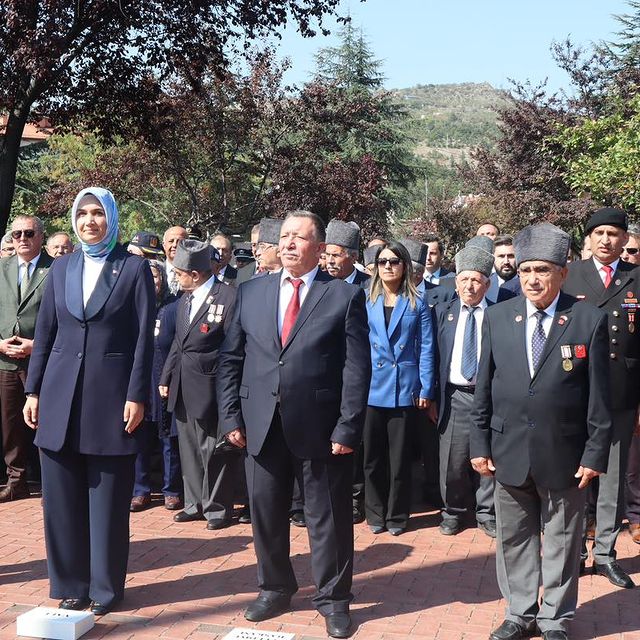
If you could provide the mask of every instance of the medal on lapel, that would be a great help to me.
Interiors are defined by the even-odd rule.
[[[561,357],[563,358],[562,365],[563,369],[567,372],[570,372],[573,368],[573,364],[571,359],[572,355],[571,346],[569,345],[561,345]]]
[[[224,305],[220,304],[219,303],[216,307],[215,315],[214,320],[216,323],[220,323],[222,320],[222,314],[224,309]]]
[[[158,336],[160,332],[161,321],[160,319],[156,319],[155,323],[154,336]]]
[[[587,356],[587,349],[585,344],[581,344],[577,345],[574,345],[574,354],[577,359],[585,359]]]
[[[201,333],[205,334],[209,332],[210,328],[208,324],[206,323],[201,323],[199,329]]]
[[[210,303],[208,299],[206,303],[210,304],[207,317],[207,322],[209,322],[209,323],[214,321],[214,315],[215,305],[211,304]]]

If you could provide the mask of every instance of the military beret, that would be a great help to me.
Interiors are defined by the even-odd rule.
[[[626,213],[620,209],[612,207],[603,207],[594,212],[589,219],[585,228],[585,235],[589,235],[596,227],[606,225],[618,227],[626,231],[628,230],[628,223]]]
[[[399,240],[399,241],[407,250],[412,261],[425,266],[428,252],[428,246],[423,243],[410,238],[404,238]]]
[[[569,235],[556,226],[549,223],[542,223],[534,225],[527,226],[514,236],[514,247],[517,265],[529,261],[538,260],[550,262],[562,266],[566,265],[571,239]]]
[[[458,252],[455,256],[456,274],[466,271],[476,271],[488,277],[490,276],[494,265],[494,258],[493,254],[488,252],[483,249],[476,246],[466,246]]]
[[[186,271],[211,271],[212,250],[215,248],[204,242],[192,239],[183,239],[178,244],[173,264],[175,268]]]
[[[326,229],[326,244],[338,245],[347,249],[358,251],[360,244],[360,227],[354,222],[345,222],[334,219],[329,222]]]
[[[280,233],[283,222],[281,219],[261,218],[259,225],[258,243],[264,243],[278,245],[280,238]]]

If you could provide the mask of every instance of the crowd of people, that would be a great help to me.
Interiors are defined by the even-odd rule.
[[[440,534],[453,537],[469,525],[496,539],[497,581],[508,606],[504,622],[491,633],[491,640],[518,640],[538,629],[546,640],[564,640],[577,606],[578,576],[589,568],[623,589],[636,586],[616,560],[615,544],[626,518],[632,540],[640,545],[640,339],[635,316],[640,296],[639,241],[622,210],[605,206],[586,219],[583,255],[576,255],[569,235],[548,223],[529,226],[510,237],[486,221],[447,264],[443,237],[372,238],[365,247],[356,223],[321,219],[308,211],[291,211],[282,219],[264,218],[251,229],[250,242],[236,245],[222,232],[206,239],[195,230],[173,225],[161,236],[140,230],[125,245],[119,239],[118,206],[109,190],[89,187],[78,194],[70,211],[70,234],[58,232],[46,238],[38,217],[16,216],[0,248],[0,412],[6,479],[0,502],[29,498],[28,467],[40,465],[50,596],[60,599],[60,608],[108,613],[125,595],[130,513],[150,508],[156,487],[176,522],[202,521],[209,531],[251,523],[257,560],[259,596],[245,611],[247,621],[263,621],[287,611],[298,587],[289,557],[290,525],[308,528],[315,593],[313,600],[332,638],[354,633],[349,612],[353,566],[353,527],[365,522],[374,535],[402,536],[410,524],[413,488],[412,465],[421,458],[423,500],[441,509]],[[154,452],[161,452],[160,486],[154,486]]]

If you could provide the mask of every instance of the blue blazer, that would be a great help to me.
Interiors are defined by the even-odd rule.
[[[371,406],[391,408],[409,406],[413,406],[417,397],[434,399],[435,362],[431,314],[428,306],[419,297],[413,310],[407,297],[399,296],[393,310],[388,329],[385,324],[382,294],[374,303],[367,299],[367,307],[372,366],[372,374],[368,402]]]
[[[25,392],[39,394],[39,423],[35,443],[39,447],[54,451],[60,451],[66,442],[79,453],[95,455],[120,455],[135,454],[138,449],[135,438],[124,431],[123,410],[126,401],[148,402],[153,354],[153,326],[155,318],[155,297],[152,277],[147,261],[116,246],[107,258],[94,290],[85,309],[82,294],[83,252],[75,252],[56,259],[51,267],[39,312]]]

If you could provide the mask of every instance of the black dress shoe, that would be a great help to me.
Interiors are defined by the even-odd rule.
[[[337,612],[328,614],[325,618],[326,629],[328,636],[336,638],[347,638],[351,636],[353,632],[351,618],[348,612]]]
[[[461,531],[461,527],[458,521],[449,519],[442,521],[439,527],[440,533],[443,535],[456,535]]]
[[[526,638],[531,635],[531,632],[521,625],[509,620],[504,620],[502,624],[489,635],[490,640],[518,640],[522,638]]]
[[[629,589],[635,587],[635,584],[628,574],[624,572],[618,563],[615,560],[614,562],[602,564],[593,563],[593,573],[605,576],[610,582],[616,586]]]
[[[303,512],[293,512],[290,517],[290,521],[294,526],[303,528],[306,527],[306,520],[305,516]]]
[[[566,632],[562,630],[549,630],[542,633],[543,640],[569,640]]]
[[[386,527],[381,525],[370,525],[369,527],[371,532],[375,535],[378,535],[382,533],[386,530]]]
[[[365,515],[363,505],[359,504],[353,504],[353,524],[357,524],[362,523],[365,519]]]
[[[484,532],[488,537],[492,538],[496,538],[496,525],[495,521],[478,522],[477,525],[478,529]]]
[[[74,610],[78,611],[86,609],[90,605],[90,600],[87,598],[81,598],[77,599],[71,598],[65,598],[59,603],[58,608],[68,610]]]
[[[200,513],[190,514],[184,511],[180,511],[180,512],[174,515],[173,519],[175,522],[182,523],[186,522],[204,520],[204,516]]]
[[[388,527],[388,531],[392,536],[396,536],[396,537],[405,533],[406,529],[407,528],[397,527]]]
[[[106,615],[111,610],[111,606],[101,604],[95,601],[91,602],[90,610],[93,614],[99,616]]]
[[[260,595],[256,600],[247,607],[244,614],[245,619],[252,622],[259,622],[270,619],[283,613],[290,609],[290,597],[284,595],[270,598],[265,596]]]
[[[226,528],[231,525],[231,521],[227,519],[212,519],[207,522],[206,529],[209,530],[218,530]]]
[[[580,561],[579,570],[579,575],[582,576],[587,575],[586,563],[585,559]]]
[[[238,523],[241,524],[251,524],[251,519],[250,510],[249,506],[244,506],[246,507],[243,507],[238,517]]]

